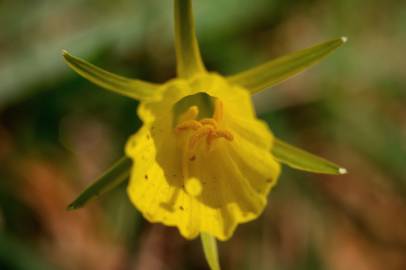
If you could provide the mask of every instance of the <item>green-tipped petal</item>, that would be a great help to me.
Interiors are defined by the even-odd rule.
[[[68,210],[74,210],[82,207],[91,200],[97,198],[118,186],[121,183],[128,178],[130,170],[132,163],[131,159],[124,157],[119,160],[109,169],[95,182],[87,188],[68,206]]]
[[[333,51],[347,41],[346,37],[340,38],[316,45],[316,46],[295,52],[268,62],[251,69],[229,77],[228,79],[233,83],[238,84],[246,88],[253,94],[277,84],[297,74],[318,62],[324,57]]]
[[[206,72],[202,61],[196,36],[195,31],[191,0],[174,0],[175,20],[175,45],[177,64],[177,73],[179,77],[187,78],[199,73]]]
[[[90,81],[101,87],[119,94],[135,99],[139,100],[143,100],[152,99],[159,95],[158,89],[158,85],[133,79],[126,78],[109,72],[98,67],[84,60],[74,56],[70,55],[67,51],[63,51],[63,56],[69,66],[80,75]]]
[[[216,241],[214,237],[208,234],[202,232],[201,236],[201,240],[205,257],[209,265],[211,270],[220,270],[219,258],[218,253],[217,245]]]
[[[334,163],[303,150],[291,145],[276,138],[275,139],[273,147],[272,152],[276,159],[290,167],[300,170],[305,171],[316,173],[338,175],[347,173],[346,169]]]

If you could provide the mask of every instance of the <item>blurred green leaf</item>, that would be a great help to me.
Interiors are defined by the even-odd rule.
[[[345,168],[340,167],[340,166],[325,159],[298,148],[280,140],[275,137],[274,145],[272,151],[276,158],[276,159],[292,168],[305,171],[316,173],[328,174],[337,175],[344,174],[347,172]]]
[[[159,92],[157,91],[159,86],[151,83],[144,82],[139,80],[130,79],[115,74],[102,69],[84,60],[77,57],[72,56],[67,52],[63,50],[63,56],[70,67],[80,75],[90,81],[101,87],[119,94],[132,98],[139,100],[143,100],[155,97]]]
[[[77,0],[59,1],[43,0],[34,3],[25,3],[13,1],[0,1],[0,22],[8,27],[3,27],[0,36],[1,49],[0,60],[0,106],[19,99],[24,98],[38,91],[42,91],[42,87],[33,89],[33,86],[42,85],[44,81],[56,81],[68,73],[61,63],[58,52],[62,48],[66,48],[82,56],[91,57],[103,55],[106,49],[112,49],[118,52],[118,60],[130,52],[140,53],[145,42],[154,36],[159,36],[159,41],[155,43],[156,49],[156,57],[166,56],[166,51],[172,37],[171,29],[167,26],[172,19],[171,1],[153,0],[149,1],[133,0],[122,0],[113,2],[103,1],[94,1],[91,6],[85,0]],[[273,2],[266,0],[252,0],[242,8],[240,2],[233,0],[223,0],[213,5],[213,1],[194,1],[197,23],[200,41],[211,40],[216,35],[223,36],[231,31],[240,31],[242,25],[247,25],[258,17],[258,13],[268,16],[268,12],[272,10]],[[45,35],[43,26],[44,22],[51,22],[47,26],[58,25],[65,22],[69,23],[69,29],[61,29]],[[133,74],[146,67],[144,63],[129,68]],[[219,6],[227,13],[221,12]],[[234,22],[238,17],[238,25]]]
[[[339,137],[341,141],[346,142],[359,152],[377,168],[380,168],[387,176],[388,181],[392,182],[396,191],[403,195],[406,195],[405,161],[406,153],[406,137],[401,125],[394,119],[389,117],[367,103],[362,103],[355,100],[346,103],[342,102],[336,106],[330,106],[329,108],[336,118],[336,121],[329,127],[332,133]],[[396,98],[400,104],[404,103],[404,99],[397,97]],[[351,109],[356,106],[357,110],[355,115]],[[385,104],[394,104],[388,102]],[[345,132],[350,130],[352,132]]]
[[[116,187],[129,177],[130,168],[133,162],[128,158],[124,157],[119,160],[108,170],[95,182],[87,188],[68,206],[68,210],[74,210],[82,207],[91,200],[101,196]]]
[[[336,39],[302,50],[289,54],[248,70],[229,77],[229,80],[233,83],[241,85],[249,90],[253,94],[277,84],[297,74],[311,66],[317,63],[323,58],[347,41],[347,38],[343,37],[342,38]]]
[[[46,270],[57,269],[48,263],[31,249],[26,244],[15,238],[9,235],[3,234],[5,233],[0,233],[0,267],[5,263],[10,269],[21,270]]]

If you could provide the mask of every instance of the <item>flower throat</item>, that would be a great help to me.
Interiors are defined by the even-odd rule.
[[[195,105],[190,106],[184,113],[179,116],[175,130],[176,134],[181,138],[182,156],[181,160],[182,164],[181,163],[183,177],[187,185],[187,183],[190,177],[189,172],[189,163],[195,161],[197,150],[203,148],[203,151],[211,152],[214,141],[222,138],[228,141],[233,141],[234,138],[232,133],[223,127],[222,124],[224,113],[223,102],[215,97],[213,100],[214,105],[212,117],[198,120],[199,111],[199,107]]]

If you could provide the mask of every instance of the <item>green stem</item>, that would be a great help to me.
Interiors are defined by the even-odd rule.
[[[175,16],[175,45],[177,64],[177,73],[179,77],[187,78],[199,73],[206,72],[202,61],[196,36],[192,8],[191,0],[175,0],[174,4]]]
[[[222,268],[220,268],[218,252],[216,239],[212,236],[208,234],[204,233],[201,233],[201,239],[202,245],[206,260],[209,265],[211,270],[219,270]]]

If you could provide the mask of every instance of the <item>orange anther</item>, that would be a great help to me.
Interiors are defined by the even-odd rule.
[[[181,123],[176,126],[176,130],[177,132],[190,129],[195,130],[201,129],[202,125],[199,121],[193,120],[188,120]]]
[[[216,133],[217,137],[222,137],[226,139],[227,140],[231,141],[235,138],[233,136],[229,131],[225,130],[217,130]]]
[[[214,106],[214,110],[212,118],[206,118],[199,120],[195,120],[199,112],[197,106],[191,106],[179,119],[179,124],[175,127],[176,132],[179,132],[191,130],[192,132],[187,135],[185,144],[183,145],[182,162],[182,168],[183,176],[186,180],[189,176],[189,162],[196,160],[196,152],[200,141],[205,138],[206,140],[207,150],[210,151],[214,140],[221,138],[231,141],[234,139],[232,133],[225,129],[220,129],[219,124],[223,118],[223,103],[216,98]]]
[[[217,121],[212,118],[206,118],[199,121],[204,125],[209,125],[215,127],[213,128],[217,128],[218,124]]]

